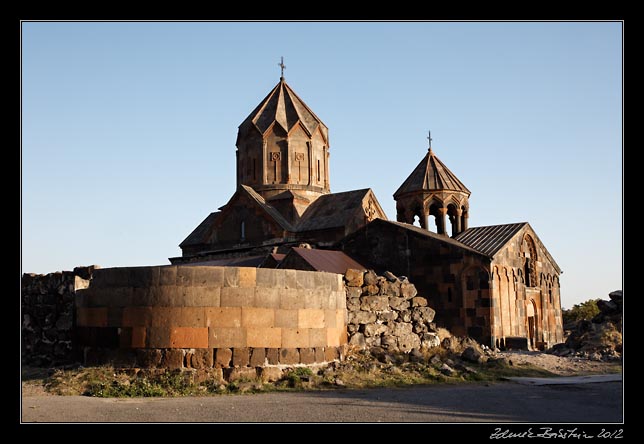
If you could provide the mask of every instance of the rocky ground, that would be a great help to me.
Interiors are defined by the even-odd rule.
[[[570,376],[590,374],[602,374],[613,373],[620,368],[620,363],[613,361],[609,362],[585,359],[585,358],[567,356],[563,357],[540,352],[518,351],[497,352],[499,356],[504,357],[519,365],[524,364],[530,364],[544,369],[560,376]]]

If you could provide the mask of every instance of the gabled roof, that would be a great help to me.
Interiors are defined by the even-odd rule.
[[[348,269],[366,269],[366,267],[353,259],[342,251],[313,249],[307,248],[293,247],[287,256],[294,255],[298,255],[311,266],[314,270],[341,274],[345,274]]]
[[[512,237],[528,223],[526,222],[518,223],[476,227],[471,227],[455,236],[454,239],[490,257],[494,256]]]
[[[267,213],[284,229],[288,231],[293,231],[294,227],[285,219],[279,211],[265,201],[265,199],[250,187],[244,184],[240,185],[240,190],[244,192],[254,201]]]
[[[296,228],[298,232],[301,232],[342,227],[348,223],[358,210],[362,208],[362,203],[370,188],[323,195],[317,198],[306,210],[298,223]]]
[[[303,102],[284,80],[282,77],[279,82],[240,125],[238,134],[248,130],[249,127],[253,126],[263,135],[270,129],[273,124],[278,124],[288,133],[291,129],[299,123],[311,136],[316,130],[320,130],[325,141],[328,141],[328,129],[309,107]]]
[[[258,256],[250,256],[230,258],[216,259],[193,262],[182,263],[181,265],[192,266],[216,266],[239,267],[258,267],[265,259],[265,255],[260,255]]]
[[[560,273],[561,269],[539,238],[528,222],[476,227],[471,227],[455,236],[454,239],[477,250],[490,257],[493,257],[498,252],[521,230],[527,226],[530,230],[530,234],[541,247],[545,256]]]
[[[464,192],[469,196],[470,192],[465,186],[438,158],[430,147],[426,155],[394,194],[394,198],[407,193],[422,191],[426,192],[443,190]]]
[[[204,243],[210,228],[211,228],[220,213],[221,212],[213,212],[208,215],[186,238],[185,240],[181,242],[179,246],[182,248],[192,245],[196,245]]]
[[[424,229],[420,227],[405,223],[396,221],[387,221],[379,219],[370,223],[382,223],[394,225],[416,233],[428,237],[430,237],[438,241],[454,245],[480,255],[480,254],[485,254],[471,247],[445,235],[440,234]]]

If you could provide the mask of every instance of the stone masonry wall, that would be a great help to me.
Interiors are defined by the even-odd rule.
[[[89,365],[108,362],[125,367],[146,367],[214,369],[246,368],[250,371],[262,366],[279,366],[320,363],[338,359],[347,340],[345,293],[341,275],[330,273],[238,267],[221,267],[184,265],[101,269],[96,271],[89,287],[76,293],[78,345],[83,348],[84,362]]]
[[[391,352],[409,352],[414,349],[430,348],[441,345],[434,322],[435,311],[427,305],[427,299],[418,295],[415,286],[404,277],[399,278],[387,271],[383,276],[377,276],[374,271],[354,270],[348,269],[344,277],[347,300],[349,344],[375,351],[379,349]]]
[[[76,361],[78,357],[73,347],[74,335],[74,299],[76,290],[85,286],[95,267],[78,267],[73,270],[40,275],[25,273],[21,280],[21,299],[22,329],[21,334],[22,360],[24,364],[39,366],[64,365]]]

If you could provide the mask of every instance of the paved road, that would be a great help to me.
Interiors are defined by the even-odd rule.
[[[607,423],[623,421],[621,382],[611,382],[557,385],[528,385],[509,382],[488,385],[480,384],[419,386],[393,389],[341,390],[319,392],[275,393],[248,395],[224,395],[207,397],[114,399],[50,396],[22,397],[22,422],[490,422],[568,423],[585,422]]]

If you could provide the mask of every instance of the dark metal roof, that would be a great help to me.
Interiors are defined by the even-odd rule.
[[[467,245],[457,241],[450,237],[445,235],[440,234],[424,229],[420,227],[405,223],[401,222],[393,221],[386,221],[381,219],[377,219],[370,223],[382,223],[394,225],[419,234],[424,236],[433,238],[439,241],[454,245],[478,254],[484,254],[479,251]]]
[[[345,274],[348,269],[367,269],[362,265],[341,251],[313,249],[294,247],[289,254],[297,254],[317,271],[321,271],[341,274]]]
[[[455,236],[454,239],[488,256],[492,257],[520,230],[527,225],[527,222],[518,223],[477,227],[471,227]]]
[[[326,229],[346,226],[356,212],[362,208],[362,203],[366,195],[371,189],[365,189],[336,193],[322,195],[311,204],[306,210],[296,228],[298,232]]]
[[[208,215],[187,237],[179,246],[182,248],[191,245],[197,245],[205,242],[205,237],[217,218],[220,212],[213,212]]]
[[[435,191],[444,190],[465,192],[469,197],[470,192],[465,185],[438,159],[431,148],[426,155],[394,194],[394,197],[411,192],[424,191]]]

